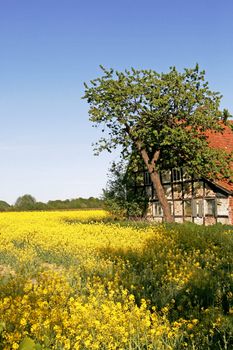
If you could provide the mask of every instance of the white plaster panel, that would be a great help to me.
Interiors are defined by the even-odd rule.
[[[220,215],[229,215],[229,199],[227,198],[218,198],[217,201],[217,213],[218,217]]]
[[[181,217],[182,218],[177,218],[176,216],[175,221],[175,222],[179,223],[183,223],[183,218]]]
[[[203,218],[195,217],[194,219],[194,223],[201,225],[203,224]]]
[[[187,222],[192,222],[192,217],[184,217],[184,221]]]
[[[174,215],[183,215],[182,206],[182,201],[174,201]]]
[[[223,224],[229,224],[229,218],[217,218],[217,222]]]

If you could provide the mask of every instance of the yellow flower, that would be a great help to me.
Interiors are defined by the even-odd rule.
[[[23,317],[20,321],[20,325],[25,326],[27,323],[26,319],[24,318]]]
[[[180,335],[180,328],[170,324],[166,314],[171,306],[167,305],[164,309],[165,315],[158,314],[156,307],[148,300],[142,299],[139,306],[136,302],[134,294],[139,287],[129,283],[129,289],[122,287],[121,276],[127,274],[132,267],[131,262],[115,252],[121,251],[127,255],[128,250],[140,256],[146,244],[153,239],[162,248],[172,243],[163,228],[150,228],[123,227],[117,224],[105,224],[99,221],[109,216],[105,211],[61,211],[63,212],[0,213],[0,224],[1,228],[0,243],[0,253],[12,257],[12,267],[3,271],[15,271],[14,282],[9,282],[9,290],[14,290],[14,285],[18,284],[19,294],[7,292],[7,297],[0,299],[0,314],[3,318],[0,322],[14,326],[4,328],[4,338],[2,346],[6,350],[17,349],[22,339],[26,336],[46,347],[53,343],[54,350],[59,348],[80,350],[85,347],[91,350],[96,350],[104,348],[109,350],[126,349],[132,344],[136,344],[140,348],[169,350],[163,346],[169,338],[169,344],[175,344]],[[186,281],[189,276],[185,266],[178,268],[171,248],[166,257],[169,265],[170,272],[168,277],[172,283],[179,280]],[[111,252],[108,257],[104,257],[102,253],[107,251]],[[91,218],[93,222],[87,223]],[[185,274],[181,273],[182,268]]]

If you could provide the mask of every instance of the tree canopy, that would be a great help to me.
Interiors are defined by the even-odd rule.
[[[10,206],[6,201],[0,200],[0,211],[8,211],[10,208]]]
[[[15,208],[16,208],[20,210],[31,210],[35,209],[36,199],[32,196],[29,194],[25,194],[25,195],[18,197],[15,203]]]
[[[120,145],[123,158],[131,157],[142,160],[151,177],[154,186],[163,209],[165,220],[172,221],[168,204],[160,180],[158,173],[161,169],[175,168],[188,165],[188,171],[196,175],[211,178],[219,176],[230,176],[228,163],[230,158],[223,151],[220,158],[219,151],[208,148],[208,140],[205,134],[206,130],[221,131],[221,123],[225,123],[228,115],[227,111],[220,112],[219,107],[222,96],[217,92],[211,91],[208,84],[205,80],[205,72],[199,70],[199,65],[192,69],[186,69],[179,73],[175,67],[171,67],[168,73],[158,73],[153,70],[139,70],[133,69],[119,72],[112,69],[108,70],[101,66],[103,75],[91,81],[89,87],[86,83],[84,97],[90,105],[89,113],[91,121],[96,125],[102,125],[103,136],[96,144],[95,150],[97,154],[104,150],[111,151]]]

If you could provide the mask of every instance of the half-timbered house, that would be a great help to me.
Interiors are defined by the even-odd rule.
[[[218,223],[227,224],[233,224],[233,183],[226,180],[216,181],[212,181],[202,178],[195,178],[187,175],[186,169],[172,169],[169,171],[162,171],[160,174],[163,187],[170,206],[171,212],[175,221],[181,223],[187,221],[207,225]],[[161,222],[163,221],[163,212],[152,184],[148,173],[145,171],[143,177],[139,177],[137,184],[137,188],[141,188],[147,196],[149,200],[149,204],[147,216]],[[223,133],[208,133],[209,145],[214,148],[221,148],[228,152],[233,152],[233,130],[229,127],[224,127]]]

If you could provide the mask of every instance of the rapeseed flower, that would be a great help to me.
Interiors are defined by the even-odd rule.
[[[149,274],[154,274],[158,268],[161,287],[151,297],[161,289],[163,285],[178,292],[184,290],[187,295],[191,293],[190,281],[203,267],[202,254],[199,249],[193,250],[190,254],[182,252],[175,244],[175,231],[168,236],[164,226],[140,228],[127,226],[123,227],[118,224],[105,224],[102,220],[109,216],[105,211],[93,211],[0,213],[0,275],[3,279],[0,292],[0,326],[0,345],[5,350],[18,349],[24,338],[29,337],[34,343],[51,350],[67,349],[86,350],[106,349],[110,350],[129,349],[149,349],[172,350],[183,340],[184,329],[186,336],[192,338],[192,332],[199,324],[199,320],[193,317],[187,320],[181,318],[173,322],[169,322],[169,314],[176,307],[177,312],[182,311],[183,305],[176,305],[176,293],[159,308],[146,296],[144,286],[139,284],[136,277],[131,279],[126,287],[122,282],[122,276],[126,276],[129,270],[133,270],[132,259],[139,256],[146,250],[157,249],[157,255],[153,261],[153,269],[147,263],[143,277],[146,281]],[[207,267],[210,271],[218,262],[217,249],[205,252],[209,257]],[[222,319],[216,317],[212,329],[221,326]],[[232,299],[232,293],[228,292],[228,299]],[[199,311],[208,314],[207,308]]]

